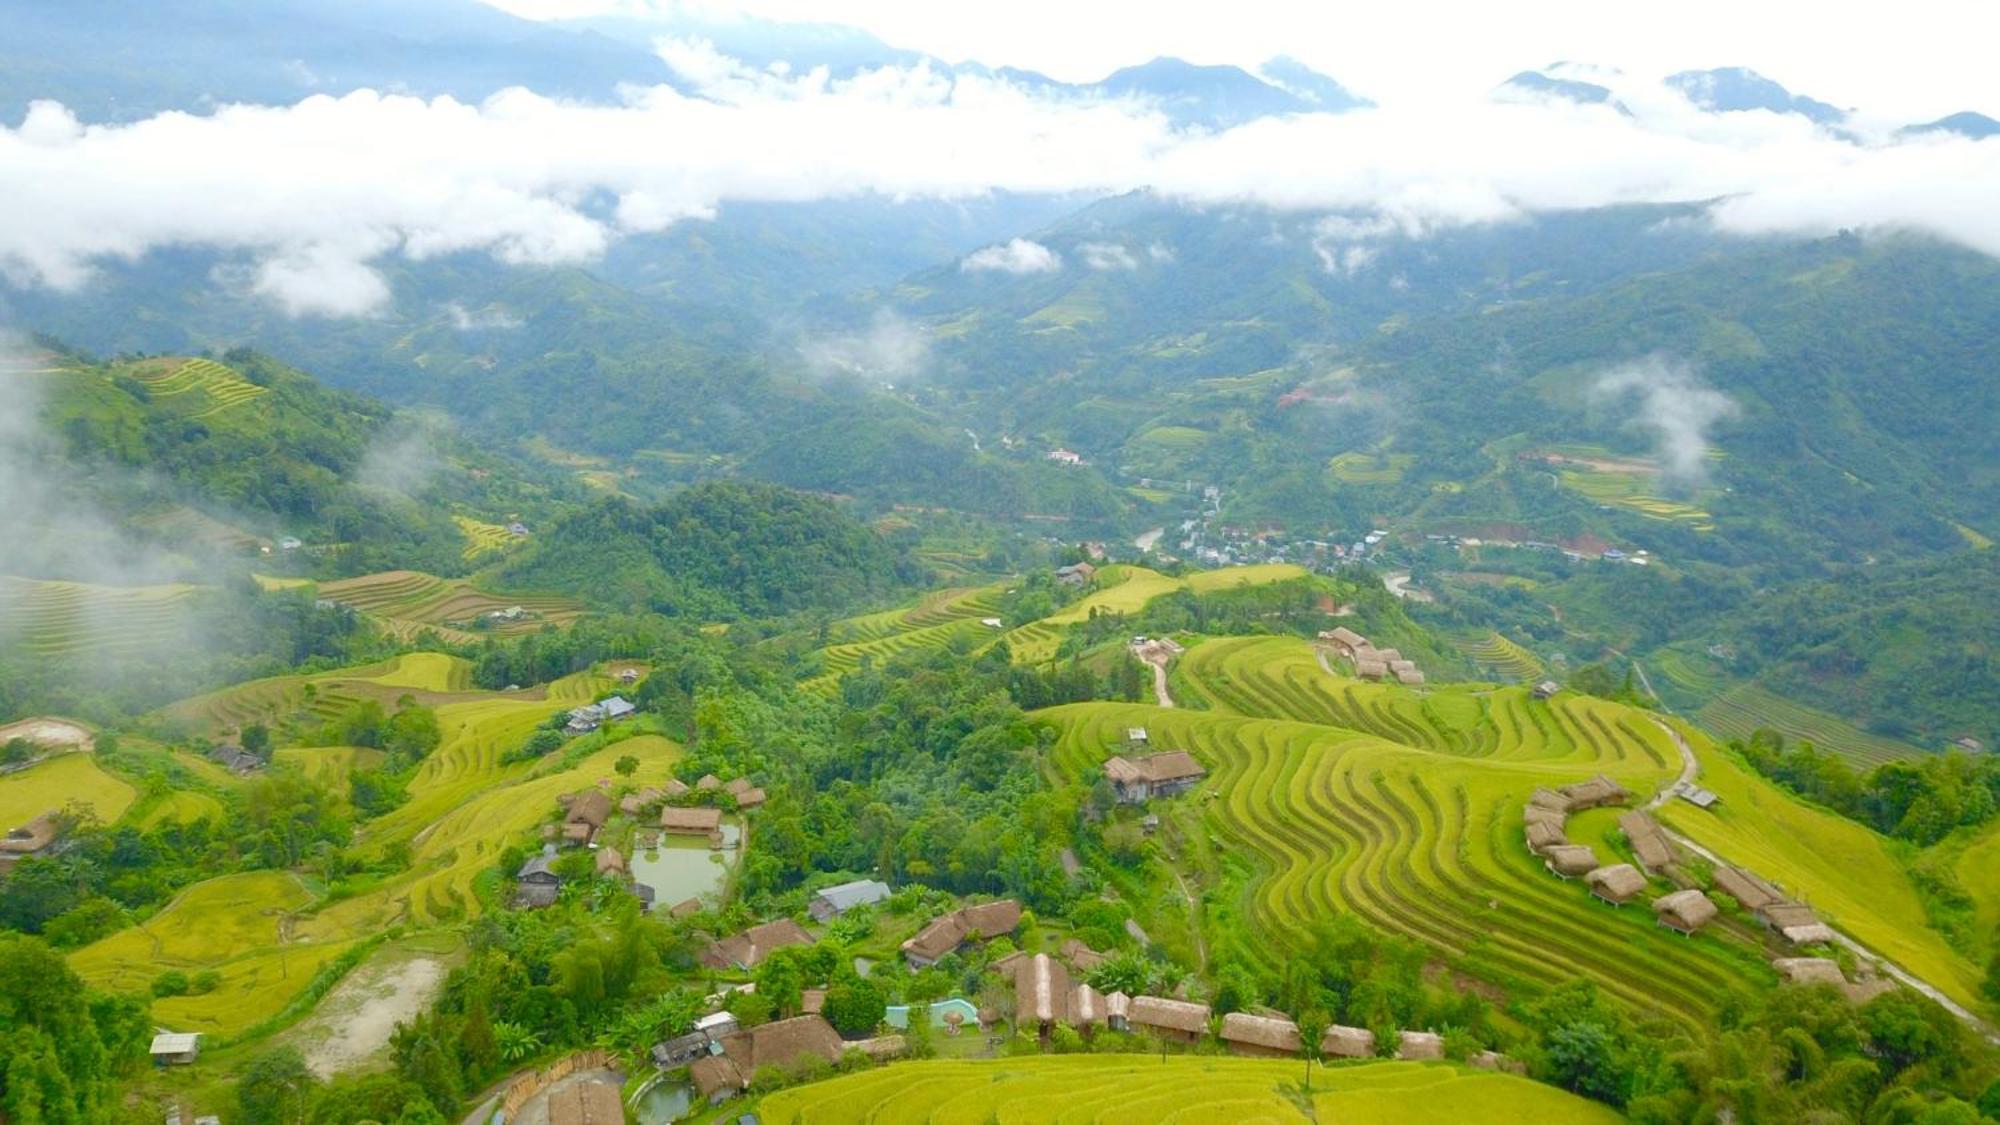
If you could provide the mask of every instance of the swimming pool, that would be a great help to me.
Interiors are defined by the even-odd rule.
[[[933,1027],[943,1028],[948,1026],[946,1014],[955,1010],[962,1018],[962,1024],[977,1028],[977,1006],[966,999],[955,997],[930,1004],[930,1020]],[[892,1026],[900,1029],[908,1026],[910,1007],[906,1005],[891,1005],[886,1008],[884,1020]]]

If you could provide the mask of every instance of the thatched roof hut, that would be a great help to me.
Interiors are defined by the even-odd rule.
[[[1538,787],[1531,793],[1529,804],[1560,813],[1566,814],[1572,809],[1573,800],[1565,794],[1545,787]]]
[[[1298,1028],[1292,1020],[1254,1015],[1241,1011],[1229,1013],[1223,1017],[1219,1038],[1237,1053],[1267,1056],[1290,1056],[1298,1054],[1301,1048],[1301,1036]]]
[[[1587,845],[1565,844],[1549,848],[1543,853],[1547,870],[1563,878],[1570,878],[1583,875],[1597,868],[1598,864],[1593,850]]]
[[[1129,1023],[1134,1027],[1191,1040],[1197,1038],[1206,1031],[1210,1010],[1207,1005],[1152,996],[1139,996],[1131,999],[1128,1014]]]
[[[669,806],[662,809],[658,825],[663,831],[674,834],[707,836],[717,831],[721,823],[722,812],[714,807],[689,807]]]
[[[725,1055],[704,1055],[689,1065],[689,1078],[702,1099],[712,1104],[733,1096],[746,1087],[746,1081],[734,1061]]]
[[[1589,780],[1560,787],[1562,793],[1571,799],[1572,811],[1625,803],[1630,800],[1630,793],[1616,782],[1601,774]]]
[[[1060,955],[1077,972],[1090,972],[1102,964],[1108,959],[1106,955],[1093,949],[1077,938],[1068,938],[1060,945]]]
[[[1661,924],[1685,934],[1691,934],[1714,919],[1718,913],[1718,908],[1701,890],[1690,888],[1671,893],[1654,901],[1653,906]]]
[[[1017,962],[1015,966],[1015,1016],[1018,1024],[1039,1024],[1045,1029],[1066,1017],[1068,993],[1070,984],[1067,972],[1061,963],[1043,953],[1038,953]]]
[[[1733,897],[1745,908],[1754,912],[1783,899],[1782,893],[1766,881],[1743,869],[1734,867],[1718,867],[1713,874],[1716,889]]]
[[[1787,982],[1797,984],[1815,984],[1824,983],[1839,986],[1846,984],[1845,978],[1837,962],[1826,958],[1779,958],[1772,962],[1773,966]]]
[[[1365,1028],[1351,1027],[1336,1024],[1327,1026],[1322,1039],[1321,1050],[1323,1056],[1329,1058],[1369,1058],[1375,1056],[1376,1042],[1373,1032]]]
[[[1585,881],[1595,896],[1613,905],[1622,905],[1643,890],[1647,883],[1646,877],[1632,865],[1622,863],[1598,868],[1585,875]]]
[[[1074,1028],[1081,1030],[1105,1024],[1108,1020],[1107,998],[1087,983],[1076,983],[1070,990],[1067,1000],[1066,1022]]]
[[[1543,822],[1531,822],[1526,827],[1525,834],[1526,844],[1530,850],[1539,854],[1550,848],[1568,843],[1564,830],[1559,826]]]
[[[618,849],[609,846],[598,849],[595,855],[595,869],[600,874],[608,874],[621,875],[626,873],[627,867],[624,857]]]
[[[786,918],[751,927],[747,930],[711,944],[700,958],[702,964],[712,969],[723,970],[736,967],[746,970],[753,969],[774,950],[793,945],[811,945],[813,940],[810,934],[794,920]]]
[[[1356,658],[1355,663],[1355,673],[1357,677],[1370,680],[1380,680],[1389,674],[1386,662],[1376,659]]]
[[[1524,822],[1528,824],[1543,823],[1551,824],[1559,829],[1565,826],[1567,817],[1565,813],[1556,809],[1530,803],[1524,807],[1523,814]]]
[[[1441,1036],[1433,1032],[1404,1030],[1400,1032],[1397,1058],[1405,1060],[1435,1060],[1444,1058],[1444,1050]]]
[[[1674,862],[1674,854],[1670,840],[1657,822],[1645,812],[1636,810],[1621,814],[1618,823],[1633,848],[1641,866],[1649,872],[1659,873]]]

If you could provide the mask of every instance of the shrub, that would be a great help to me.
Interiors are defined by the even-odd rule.
[[[189,991],[190,983],[186,974],[178,970],[168,970],[155,977],[151,984],[152,994],[156,997],[167,997],[183,995]]]
[[[196,995],[203,995],[214,992],[222,984],[222,978],[219,971],[209,968],[194,975],[189,984],[190,993]]]

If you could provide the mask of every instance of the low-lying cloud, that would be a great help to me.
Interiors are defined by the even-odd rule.
[[[821,375],[855,375],[896,382],[905,381],[924,374],[930,358],[930,340],[923,328],[889,309],[878,309],[866,331],[825,336],[810,340],[800,347],[800,352],[811,371]]]
[[[1178,130],[1142,102],[1062,99],[989,77],[948,75],[924,66],[870,70],[845,79],[751,69],[700,43],[667,44],[662,53],[703,96],[657,87],[627,90],[622,105],[577,104],[510,89],[476,105],[363,91],[280,107],[226,106],[208,114],[167,113],[129,124],[88,125],[54,102],[36,102],[20,125],[0,132],[0,276],[18,285],[80,287],[98,262],[178,245],[245,253],[257,262],[249,285],[290,315],[358,316],[381,310],[390,297],[378,264],[479,250],[507,263],[587,263],[619,237],[713,216],[723,201],[804,201],[877,193],[898,198],[965,198],[988,192],[1153,192],[1197,204],[1246,204],[1353,215],[1408,236],[1550,210],[1630,202],[1714,201],[1709,221],[1731,233],[1824,234],[1841,228],[1919,230],[2000,255],[2000,141],[1941,135],[1853,144],[1793,115],[1704,113],[1653,82],[1613,90],[1622,109],[1544,100],[1512,105],[1487,101],[1264,119],[1222,132]],[[975,251],[964,268],[1023,272],[1061,268],[1056,251],[1025,240]],[[1326,238],[1330,269],[1365,269],[1369,237]],[[1082,255],[1090,268],[1126,268],[1120,252]]]
[[[1600,401],[1626,404],[1631,410],[1626,424],[1652,435],[1655,457],[1660,467],[1660,481],[1667,490],[1684,493],[1706,485],[1709,478],[1710,431],[1717,422],[1736,416],[1740,407],[1730,396],[1705,385],[1689,364],[1657,354],[1604,372],[1594,383],[1591,394]]]
[[[965,272],[1001,272],[1018,275],[1058,271],[1062,265],[1062,258],[1047,246],[1025,238],[1015,238],[1006,243],[982,248],[966,256],[960,264]]]

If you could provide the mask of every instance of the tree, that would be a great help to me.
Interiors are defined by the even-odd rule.
[[[614,770],[622,777],[630,778],[636,771],[640,763],[636,756],[628,754],[619,757],[614,764]]]
[[[1311,1093],[1312,1064],[1321,1059],[1324,1035],[1331,1021],[1327,1011],[1316,1006],[1306,1008],[1297,1014],[1296,1021],[1301,1040],[1302,1051],[1305,1061],[1305,1074],[1304,1085],[1307,1092]]]
[[[251,723],[241,728],[239,738],[242,748],[247,752],[260,757],[267,757],[271,744],[271,736],[269,728],[264,723]]]
[[[316,1084],[299,1051],[292,1047],[281,1047],[256,1056],[245,1067],[237,1084],[238,1120],[248,1125],[288,1125],[304,1121],[306,1109]]]
[[[886,1003],[880,990],[866,979],[858,978],[836,984],[827,991],[821,1013],[842,1035],[851,1038],[867,1035],[880,1025],[886,1014]],[[925,1019],[913,1009],[912,1019]]]

